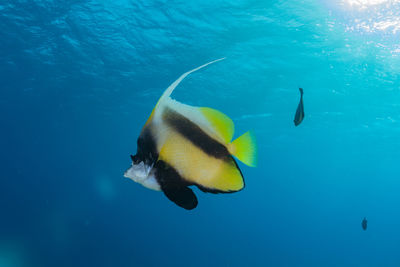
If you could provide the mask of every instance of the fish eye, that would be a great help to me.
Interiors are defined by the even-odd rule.
[[[134,164],[137,164],[139,161],[139,159],[137,155],[132,156],[134,155],[130,155],[131,159]]]

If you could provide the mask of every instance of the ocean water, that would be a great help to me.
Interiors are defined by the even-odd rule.
[[[92,266],[400,266],[400,3],[394,0],[256,1],[252,0],[218,1],[117,0],[113,1],[1,0],[0,9],[0,267]],[[246,189],[234,194],[205,194],[194,188],[199,200],[199,206],[190,212],[177,207],[161,193],[149,190],[122,176],[131,163],[129,155],[136,153],[136,140],[142,127],[163,91],[184,72],[222,56],[226,59],[190,75],[175,90],[173,97],[184,103],[218,109],[234,119],[237,137],[251,128],[257,137],[259,149],[259,163],[256,169],[239,164],[246,181]],[[298,128],[292,124],[299,98],[299,87],[304,88],[305,119]],[[368,229],[363,231],[360,223],[365,216],[368,220]]]

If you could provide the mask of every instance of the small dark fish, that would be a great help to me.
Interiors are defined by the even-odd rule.
[[[364,216],[364,218],[361,224],[364,231],[367,229],[367,220]]]
[[[303,97],[303,89],[301,88],[299,88],[300,94],[301,94],[300,101],[297,108],[295,116],[294,121],[295,126],[297,126],[301,123],[304,118],[305,114],[304,114]]]

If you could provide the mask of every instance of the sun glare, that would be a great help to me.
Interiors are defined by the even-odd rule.
[[[389,1],[387,0],[346,0],[347,3],[352,6],[370,6],[383,4],[384,3]]]
[[[357,31],[369,33],[380,33],[394,35],[400,32],[400,18],[398,15],[400,12],[400,0],[342,0],[342,5],[345,9],[344,10],[351,19],[346,24],[346,29],[350,31]]]

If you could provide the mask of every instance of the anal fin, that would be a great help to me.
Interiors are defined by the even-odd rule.
[[[156,170],[156,179],[167,198],[173,202],[177,205],[187,210],[191,210],[197,207],[198,201],[196,196],[193,191],[189,188],[187,183],[182,179],[175,169],[170,166],[162,160],[158,160],[155,166]]]

